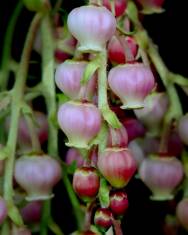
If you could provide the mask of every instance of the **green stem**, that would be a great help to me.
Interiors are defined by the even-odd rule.
[[[48,131],[49,135],[48,148],[48,153],[53,156],[57,156],[58,154],[58,145],[57,147],[58,139],[58,132],[57,128],[54,124],[54,120],[56,120],[56,113],[57,109],[56,104],[56,94],[55,90],[54,73],[55,68],[54,65],[54,44],[52,31],[50,21],[48,16],[47,16],[43,19],[41,27],[42,37],[42,76],[43,92],[46,102],[48,113],[49,128]]]
[[[180,100],[175,87],[172,81],[172,74],[168,69],[162,59],[158,51],[158,50],[157,46],[153,43],[148,34],[139,21],[138,14],[138,12],[135,4],[131,1],[130,4],[129,11],[130,17],[133,21],[135,25],[137,31],[135,36],[138,43],[141,48],[145,51],[146,51],[151,60],[154,65],[156,70],[160,76],[161,79],[164,85],[168,95],[170,104],[168,110],[164,119],[162,134],[161,136],[160,151],[164,151],[166,150],[166,146],[167,138],[169,134],[171,125],[173,120],[177,120],[181,117],[182,113],[182,108]]]
[[[100,55],[100,61],[101,65],[99,69],[98,70],[98,105],[99,109],[103,109],[106,105],[108,108],[107,93],[107,70],[106,72],[107,64],[107,59],[106,50],[104,50]]]
[[[13,38],[14,31],[17,20],[23,7],[23,5],[22,1],[18,1],[18,4],[17,4],[9,22],[5,35],[3,46],[2,58],[1,67],[0,86],[1,90],[5,90],[7,86],[9,73],[9,63],[11,51],[12,38]]]
[[[58,139],[58,132],[57,128],[54,124],[55,116],[56,118],[56,98],[54,78],[54,48],[52,32],[49,16],[47,15],[43,18],[41,26],[42,49],[42,78],[43,94],[45,98],[47,108],[48,116],[48,152],[50,156],[57,156],[58,154],[58,145],[57,147]],[[51,201],[46,201],[44,205],[41,222],[41,235],[47,235],[48,233],[48,228],[49,220],[51,216]]]
[[[17,139],[18,126],[20,114],[21,109],[23,100],[24,88],[28,70],[30,54],[31,54],[32,47],[35,37],[37,28],[40,21],[41,17],[38,13],[34,18],[30,26],[25,43],[22,54],[21,59],[16,76],[15,80],[15,84],[12,92],[11,115],[10,128],[8,136],[8,138],[6,146],[7,149],[9,154],[8,154],[5,166],[4,185],[4,197],[7,202],[8,206],[13,204],[13,198],[12,198],[14,193],[13,190],[13,171],[14,167],[15,155]]]
[[[98,70],[98,106],[102,114],[104,119],[114,128],[120,128],[121,126],[121,124],[118,119],[116,115],[110,108],[108,104],[107,91],[107,69],[106,71],[107,65],[107,56],[106,49],[101,52],[100,53],[99,57],[100,62],[100,66]]]
[[[41,148],[40,143],[36,130],[35,126],[32,119],[29,115],[26,114],[25,117],[27,124],[29,130],[30,136],[32,147],[32,151],[35,152],[41,152]]]
[[[68,176],[66,169],[66,167],[67,166],[63,165],[63,175],[62,179],[65,186],[70,200],[73,208],[74,214],[75,215],[78,228],[81,229],[83,228],[83,214],[81,210],[79,201],[72,187],[72,184],[71,184],[69,179]]]

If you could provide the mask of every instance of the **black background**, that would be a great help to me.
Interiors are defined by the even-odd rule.
[[[158,46],[160,53],[166,64],[173,72],[176,72],[188,77],[188,62],[187,58],[188,50],[188,9],[186,4],[187,0],[166,0],[164,5],[165,11],[164,13],[145,16],[143,23],[145,27],[148,31],[151,37]],[[128,212],[123,220],[124,235],[134,235],[138,234],[149,235],[163,235],[162,226],[166,213],[174,214],[174,208],[169,206],[169,204],[165,202],[154,202],[149,200],[150,191],[137,179],[132,179],[127,188],[130,204]],[[60,184],[55,188],[58,191],[56,199],[53,200],[53,213],[56,220],[67,235],[73,230],[75,224],[71,214],[71,209],[65,190],[59,190],[64,186]],[[12,54],[15,59],[19,60],[25,37],[30,21],[34,14],[24,9],[15,28],[12,50]],[[0,53],[2,52],[3,42],[3,38],[9,19],[17,1],[9,0],[5,0],[0,8]],[[73,1],[64,0],[64,4],[66,9],[70,10],[72,6],[81,5],[81,1]],[[178,91],[183,98],[182,103],[187,104],[187,97],[181,94],[181,90]],[[181,235],[185,233],[184,231],[180,229],[177,235]]]

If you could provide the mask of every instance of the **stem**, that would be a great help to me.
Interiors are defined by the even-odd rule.
[[[174,76],[168,69],[162,59],[158,51],[157,47],[152,41],[148,35],[146,30],[145,30],[141,24],[138,19],[138,12],[135,4],[131,1],[130,4],[131,9],[129,12],[130,16],[134,21],[135,26],[137,31],[135,36],[140,47],[145,51],[146,51],[151,60],[154,65],[156,70],[160,76],[161,79],[164,85],[168,95],[170,104],[169,108],[164,119],[162,134],[161,136],[160,151],[162,151],[166,150],[167,137],[169,136],[170,131],[170,127],[173,120],[177,120],[182,114],[182,108],[180,100],[175,87],[172,81],[173,76]]]
[[[46,102],[47,109],[48,111],[49,131],[48,152],[49,154],[53,156],[57,156],[58,154],[58,145],[57,147],[58,139],[58,131],[53,121],[56,120],[56,94],[55,90],[54,73],[55,68],[54,65],[54,48],[52,32],[49,17],[47,16],[43,19],[41,27],[42,37],[42,76],[43,92]]]
[[[12,38],[13,38],[14,31],[17,20],[23,7],[23,5],[22,1],[18,1],[18,2],[9,22],[5,35],[4,39],[2,56],[1,71],[0,82],[0,86],[1,90],[5,90],[7,86],[9,73],[9,63],[11,51]]]
[[[55,121],[56,109],[56,97],[54,79],[54,52],[53,39],[49,16],[47,15],[43,18],[41,26],[42,49],[42,78],[43,94],[45,98],[48,114],[48,122],[49,126],[48,133],[48,152],[50,156],[57,156],[58,154],[58,149],[57,142],[58,144],[57,134],[58,136],[58,131],[56,127],[53,122],[54,119]],[[48,233],[48,225],[51,214],[51,201],[46,201],[44,205],[41,222],[41,235],[47,235]]]
[[[107,64],[107,58],[106,51],[105,49],[102,53],[101,51],[100,57],[101,65],[99,69],[98,70],[98,105],[101,110],[105,107],[107,106],[108,108],[107,93],[107,70],[106,72]]]
[[[38,135],[37,135],[35,126],[31,117],[27,115],[25,117],[27,124],[29,130],[30,136],[32,147],[32,151],[35,152],[41,152],[41,149],[39,140]]]
[[[66,167],[63,163],[63,175],[62,179],[65,186],[70,200],[73,208],[74,214],[75,215],[78,228],[81,230],[83,226],[83,214],[81,210],[79,201],[72,187],[72,184],[70,183],[66,169]]]
[[[36,14],[30,26],[25,43],[22,54],[21,59],[16,76],[15,80],[15,84],[12,92],[11,115],[10,129],[9,131],[7,143],[6,147],[8,151],[9,154],[5,164],[4,187],[4,197],[7,202],[8,206],[12,205],[13,203],[13,171],[14,167],[15,155],[17,139],[18,126],[19,122],[20,113],[22,106],[24,90],[25,83],[27,75],[29,63],[30,54],[32,49],[33,41],[34,43],[35,36],[41,16],[40,14]]]

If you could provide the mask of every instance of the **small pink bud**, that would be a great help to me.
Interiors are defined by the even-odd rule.
[[[134,38],[128,36],[126,37],[121,37],[121,41],[115,36],[113,36],[109,42],[108,47],[108,57],[111,62],[117,64],[125,64],[127,60],[130,56],[133,58],[136,56],[138,47],[134,39]]]
[[[180,223],[184,228],[184,230],[185,228],[187,232],[188,230],[188,198],[185,198],[183,199],[177,204],[176,213],[177,218]]]
[[[96,196],[98,192],[100,184],[100,179],[98,174],[95,168],[93,167],[87,167],[85,166],[77,169],[76,170],[73,176],[73,187],[78,196],[85,200],[85,199],[87,200],[92,198]]]
[[[69,142],[66,145],[71,146],[79,148],[88,148],[88,145],[91,140],[96,136],[100,129],[101,125],[101,116],[100,112],[95,105],[89,103],[71,102],[71,101],[64,104],[59,108],[58,115],[58,121],[61,128],[68,138]]]
[[[42,202],[40,201],[33,201],[26,204],[26,206],[21,209],[21,214],[23,219],[25,223],[36,223],[40,222],[41,217],[42,213]]]
[[[151,92],[154,87],[155,83],[154,77],[149,67],[141,63],[137,63],[135,64],[129,64],[117,66],[111,69],[108,76],[108,82],[111,89],[115,94],[119,97],[123,104],[120,108],[127,109],[131,109],[140,108],[144,106],[144,100],[149,93]]]
[[[123,191],[122,191],[118,190],[120,191],[115,191],[110,193],[110,208],[115,215],[123,215],[126,211],[128,208],[128,201],[127,194]]]
[[[169,103],[167,95],[164,93],[154,93],[152,94],[147,96],[144,102],[144,107],[141,109],[134,110],[135,113],[137,117],[147,128],[149,132],[154,134],[158,133],[161,127],[162,121],[166,112],[168,108]]]
[[[98,159],[98,164],[97,164],[100,171],[113,187],[117,188],[121,188],[125,186],[129,181],[134,174],[136,170],[136,162],[132,156],[132,155],[128,149],[120,148],[107,148],[104,152],[99,154]]]
[[[87,62],[66,61],[58,66],[55,75],[55,80],[58,87],[66,95],[73,100],[79,100],[92,101],[94,94],[96,90],[97,83],[96,78],[96,74],[92,76],[92,77],[88,82],[86,85],[81,85],[81,80],[83,77],[84,71],[87,65]]]
[[[75,161],[77,165],[77,167],[81,167],[83,165],[84,161],[84,159],[81,155],[77,149],[73,148],[69,148],[69,149],[66,154],[65,158],[65,162],[69,165],[70,165],[74,162],[72,161]]]
[[[174,157],[166,157],[162,158],[158,157],[154,157],[152,158],[148,158],[143,161],[139,169],[139,174],[141,179],[153,193],[152,198],[154,200],[165,200],[172,199],[173,197],[173,192],[177,185],[178,186],[183,178],[184,173],[183,171],[183,167],[180,161]]]
[[[61,168],[59,162],[54,159],[46,155],[42,156],[37,156],[33,155],[35,156],[23,156],[16,160],[15,167],[14,176],[16,181],[27,193],[27,195],[26,200],[31,201],[40,200],[44,200],[52,197],[53,195],[51,193],[53,186],[60,180],[61,176]]]
[[[112,226],[113,221],[113,217],[112,213],[109,209],[105,208],[100,208],[95,212],[94,219],[94,223],[98,226],[102,228],[107,229],[111,226]]]
[[[112,13],[104,7],[90,6],[83,6],[76,8],[71,11],[68,16],[68,20],[67,21],[68,27],[73,36],[79,41],[80,45],[77,49],[84,51],[103,51],[106,46],[107,41],[112,37],[115,32],[116,28],[116,20]]]
[[[107,143],[107,147],[119,147],[123,148],[127,147],[128,141],[128,135],[126,129],[122,126],[121,128],[117,129],[116,129],[109,127],[109,133]]]
[[[185,145],[188,145],[188,113],[186,114],[180,118],[178,125],[178,129],[179,135],[181,139]]]
[[[114,4],[115,10],[114,8],[115,12],[115,16],[118,17],[124,14],[127,6],[127,0],[114,0]],[[104,7],[105,6],[108,10],[112,11],[111,1],[109,0],[103,0],[102,2]]]
[[[128,134],[128,140],[129,142],[139,137],[143,137],[145,133],[145,129],[142,123],[138,120],[134,118],[127,118],[122,121],[124,126],[125,127]]]
[[[7,216],[7,207],[6,202],[0,195],[0,226],[2,224]]]

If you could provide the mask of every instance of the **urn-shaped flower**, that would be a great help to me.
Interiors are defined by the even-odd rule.
[[[134,174],[136,170],[136,162],[132,156],[131,152],[127,149],[123,148],[106,148],[104,152],[100,153],[98,157],[98,162],[97,164],[99,169],[102,174],[113,187],[117,188],[121,188],[125,186],[129,181]]]
[[[183,178],[184,173],[183,171],[183,167],[181,163],[177,158],[173,157],[154,157],[150,158],[147,158],[143,160],[140,166],[139,170],[139,174],[141,179],[152,192],[153,195],[150,197],[154,200],[168,200],[173,198],[174,197],[173,193],[175,188],[179,185]]]
[[[91,6],[82,6],[74,9],[69,13],[67,22],[68,26],[69,29],[73,36],[79,41],[80,45],[78,49],[82,51],[103,51],[106,45],[106,42],[112,37],[115,32],[116,26],[116,21],[114,16],[113,15],[107,8],[103,7]]]
[[[53,186],[60,180],[61,176],[61,169],[60,165],[58,161],[46,155],[40,156],[34,155],[32,156],[23,156],[16,160],[15,166],[14,175],[16,181],[27,193],[27,195],[26,200],[31,201],[40,200],[44,200],[52,197],[53,196],[52,191]]]
[[[115,67],[110,70],[108,77],[108,82],[111,89],[120,99],[123,104],[121,107],[124,109],[131,109],[140,108],[144,106],[144,100],[149,93],[151,92],[154,87],[155,83],[154,77],[149,66],[147,66],[142,63],[137,63],[133,64],[129,64],[121,65]]]

